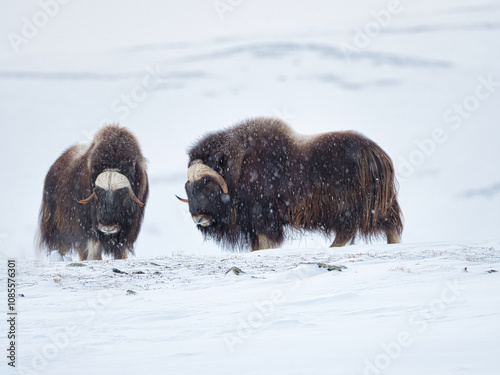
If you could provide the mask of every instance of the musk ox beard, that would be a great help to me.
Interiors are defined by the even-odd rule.
[[[126,259],[129,253],[133,253],[133,246],[139,234],[148,197],[148,179],[146,171],[146,160],[143,156],[138,142],[131,132],[116,125],[109,125],[100,129],[90,145],[76,145],[69,148],[58,158],[48,171],[45,180],[39,219],[39,248],[49,251],[58,250],[62,257],[68,252],[76,251],[81,260],[102,260],[102,253],[112,256],[116,259]]]
[[[398,243],[403,230],[402,215],[397,199],[397,185],[393,164],[388,155],[375,143],[361,134],[351,131],[333,132],[310,136],[297,135],[289,126],[280,120],[269,118],[256,118],[241,123],[229,129],[208,134],[189,149],[188,180],[185,186],[188,198],[180,200],[188,203],[193,220],[205,238],[216,240],[227,249],[238,250],[250,247],[252,251],[276,247],[282,244],[289,230],[320,232],[327,236],[335,236],[332,247],[343,246],[359,237],[369,239],[385,235],[388,243]]]

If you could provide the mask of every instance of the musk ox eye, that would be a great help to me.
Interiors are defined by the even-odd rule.
[[[203,188],[211,194],[215,195],[216,194],[220,192],[220,188],[219,184],[212,179],[208,178],[206,178]]]

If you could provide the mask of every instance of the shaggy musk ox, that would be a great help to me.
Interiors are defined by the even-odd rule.
[[[57,249],[62,256],[74,249],[79,255],[81,260],[102,259],[102,253],[111,255],[116,259],[126,259],[129,252],[133,253],[133,246],[139,233],[148,196],[148,180],[146,172],[146,160],[142,154],[137,140],[127,129],[112,125],[104,127],[98,132],[90,145],[75,145],[66,150],[51,167],[46,176],[40,213],[40,226],[39,230],[40,248],[44,248],[49,252]]]
[[[397,190],[394,169],[391,159],[378,145],[362,135],[351,131],[334,132],[311,136],[298,135],[281,120],[269,118],[256,118],[241,123],[232,128],[207,135],[189,149],[188,181],[185,186],[188,198],[180,200],[188,203],[192,218],[205,238],[214,239],[230,249],[238,249],[250,246],[252,251],[276,247],[283,243],[287,229],[320,232],[328,236],[336,235],[332,246],[343,246],[358,236],[367,238],[385,235],[388,243],[398,243],[403,229],[402,216],[397,200]]]

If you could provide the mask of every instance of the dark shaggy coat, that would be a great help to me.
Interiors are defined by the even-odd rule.
[[[213,239],[232,249],[236,249],[251,246],[252,250],[275,247],[283,243],[287,229],[321,232],[328,236],[336,235],[332,246],[342,246],[359,236],[369,238],[385,234],[389,243],[398,243],[403,229],[401,211],[397,199],[397,184],[392,160],[377,144],[362,135],[352,131],[327,133],[313,136],[305,136],[297,134],[280,120],[268,118],[258,118],[243,122],[234,127],[207,135],[188,150],[190,165],[197,159],[219,173],[227,183],[228,194],[224,194],[206,177],[198,181],[187,181],[186,186],[191,213],[194,218],[201,214],[212,219],[211,225],[198,227],[207,238]]]
[[[144,213],[144,208],[130,199],[130,190],[124,189],[113,191],[99,191],[100,195],[86,203],[80,202],[98,190],[95,185],[97,176],[106,171],[117,172],[127,178],[134,195],[145,205],[148,197],[148,180],[146,172],[146,160],[143,156],[138,142],[134,135],[126,129],[118,126],[106,126],[99,131],[90,145],[76,145],[69,148],[57,159],[46,175],[39,221],[39,246],[47,251],[58,250],[62,256],[74,249],[82,259],[101,259],[102,252],[112,256],[116,259],[126,258],[129,252],[133,253],[133,246],[139,233]],[[102,222],[107,221],[121,229],[116,233],[106,234],[98,229],[99,224],[98,216]]]

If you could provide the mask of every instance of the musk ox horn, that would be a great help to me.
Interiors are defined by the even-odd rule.
[[[98,175],[95,182],[95,186],[101,188],[105,190],[109,190],[114,191],[123,188],[128,188],[131,200],[135,203],[144,208],[144,203],[139,200],[136,196],[131,187],[130,182],[126,176],[115,171],[106,171]],[[94,199],[98,199],[95,190],[92,195],[86,199],[82,200],[79,200],[79,203],[88,203]]]
[[[86,204],[90,202],[95,199],[97,199],[97,196],[94,190],[93,193],[87,198],[82,200],[78,200],[78,202],[82,204]]]
[[[212,177],[216,180],[222,189],[223,193],[226,194],[228,193],[228,187],[223,177],[217,172],[203,163],[201,160],[197,159],[191,163],[191,165],[188,170],[188,181],[193,182],[207,176]]]
[[[133,191],[131,187],[130,186],[129,190],[131,197],[132,201],[141,207],[143,207],[146,205],[138,199]]]
[[[188,200],[189,199],[180,198],[179,196],[175,195],[176,198],[180,200],[180,201],[185,203],[189,203]]]

